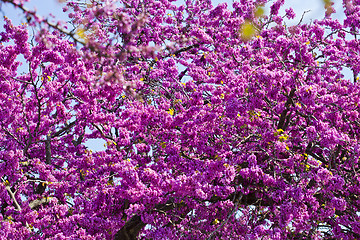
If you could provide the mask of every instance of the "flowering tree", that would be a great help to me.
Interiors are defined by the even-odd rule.
[[[22,11],[28,22],[17,27],[9,19],[5,18],[3,31],[0,35],[0,184],[0,239],[264,239],[360,239],[360,165],[360,129],[359,112],[360,88],[357,82],[360,65],[359,27],[360,13],[360,0],[343,0],[346,18],[343,22],[331,18],[331,1],[325,1],[326,17],[310,24],[284,25],[284,18],[294,18],[293,9],[287,9],[285,17],[278,14],[284,0],[279,0],[272,4],[268,16],[263,13],[264,0],[236,0],[230,9],[225,3],[214,7],[210,0],[177,2],[167,0],[69,1],[63,9],[69,12],[71,26],[50,21],[25,8],[22,0],[1,0],[2,4],[13,5]],[[89,138],[106,140],[106,150],[93,152],[84,145]],[[352,71],[351,80],[343,74],[344,68]]]

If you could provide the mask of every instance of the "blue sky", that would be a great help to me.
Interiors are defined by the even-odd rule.
[[[325,10],[324,9],[323,0],[285,0],[285,5],[281,9],[283,13],[286,8],[292,7],[297,15],[295,19],[288,23],[291,24],[295,24],[300,20],[301,16],[304,11],[311,10],[304,17],[305,22],[309,22],[314,19],[323,18]],[[25,6],[30,9],[36,9],[40,16],[49,16],[49,14],[55,15],[57,19],[61,19],[66,20],[68,15],[62,11],[62,7],[64,4],[59,2],[59,0],[30,0],[30,2],[26,3]],[[1,8],[2,8],[2,12],[6,14],[10,19],[14,19],[13,22],[16,23],[20,23],[25,20],[21,14],[21,12],[16,10],[8,4],[4,4]],[[342,1],[336,0],[334,6],[337,12],[332,16],[336,18],[343,19],[342,8]],[[216,5],[223,2],[227,2],[230,7],[232,4],[233,0],[216,0],[212,2]],[[273,0],[271,0],[266,6],[268,8]],[[0,22],[4,20],[1,17]]]

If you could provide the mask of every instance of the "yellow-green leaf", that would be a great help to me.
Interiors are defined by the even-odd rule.
[[[247,20],[242,25],[240,31],[242,40],[250,40],[257,32],[255,27],[252,22]]]
[[[258,6],[255,11],[255,17],[260,17],[265,14],[263,13],[265,12],[263,7],[259,6]]]

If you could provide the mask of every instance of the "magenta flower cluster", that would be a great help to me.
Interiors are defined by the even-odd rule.
[[[308,24],[287,25],[286,21],[295,17],[293,9],[288,9],[281,15],[284,0],[274,1],[267,16],[263,9],[266,0],[236,0],[231,7],[224,3],[214,6],[210,0],[174,2],[169,0],[67,1],[63,6],[71,21],[68,25],[41,17],[26,8],[23,0],[1,0],[1,4],[11,5],[23,12],[25,23],[16,27],[9,18],[4,18],[4,30],[0,35],[0,239],[160,239],[360,239],[360,125],[359,116],[360,87],[357,79],[360,69],[360,0],[343,0],[345,20],[331,19],[332,1],[325,1],[324,18]],[[103,151],[93,151],[86,147],[86,141],[101,138],[105,143]]]

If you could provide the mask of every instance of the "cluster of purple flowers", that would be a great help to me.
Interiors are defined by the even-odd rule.
[[[264,0],[235,1],[231,9],[225,3],[214,7],[210,0],[177,2],[168,0],[76,1],[67,1],[64,11],[69,13],[72,25],[55,24],[24,8],[24,0],[2,0],[1,4],[10,4],[22,10],[28,22],[20,26],[13,25],[10,19],[5,18],[3,31],[0,36],[0,236],[4,239],[273,239],[360,239],[360,144],[360,90],[358,79],[360,60],[359,34],[360,26],[360,1],[343,0],[346,18],[343,22],[331,18],[331,1],[325,1],[326,17],[309,24],[286,26],[279,11],[285,0],[274,2],[269,15],[263,15]],[[93,139],[105,140],[105,150],[94,152],[84,144]],[[293,9],[287,9],[285,16],[291,20],[296,16]],[[343,69],[349,69],[354,76],[344,76]],[[35,34],[29,29],[39,29]]]

